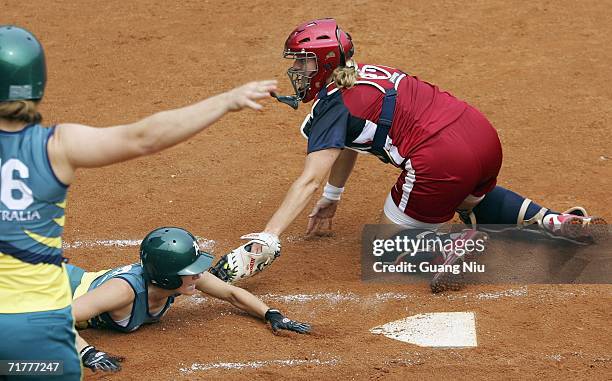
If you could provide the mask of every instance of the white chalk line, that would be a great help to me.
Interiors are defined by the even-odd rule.
[[[475,294],[470,293],[457,295],[454,294],[446,295],[447,299],[452,300],[468,299],[487,300],[494,300],[504,298],[523,297],[528,295],[528,290],[526,286],[524,286],[517,288],[494,292],[486,292]]]
[[[140,240],[131,240],[91,240],[68,242],[63,242],[62,247],[65,249],[94,248],[92,247],[124,247],[139,246],[142,241]]]
[[[198,372],[203,372],[213,370],[233,370],[256,369],[267,367],[295,367],[307,365],[330,366],[335,366],[342,362],[339,357],[335,356],[328,360],[315,359],[286,359],[264,360],[258,360],[242,362],[225,362],[203,363],[194,363],[187,367],[178,368],[182,374],[192,374]],[[408,365],[418,365],[422,364],[427,360],[431,359],[431,355],[425,355],[417,352],[411,354],[414,358],[398,358],[390,359],[384,362],[385,365],[390,366],[401,364]],[[542,355],[543,358],[552,361],[559,362],[568,357],[576,356],[581,358],[585,357],[582,353],[576,352],[563,355],[559,353],[555,354]],[[592,361],[605,363],[612,362],[612,357],[592,354],[586,357],[592,358]],[[461,354],[452,350],[447,352],[460,359],[464,356]]]
[[[364,297],[351,292],[346,293],[338,292],[331,292],[329,293],[295,294],[275,294],[271,293],[255,295],[266,302],[294,303],[303,304],[313,302],[321,302],[331,304],[336,304],[344,302],[354,302],[358,303],[365,302],[374,302],[372,301],[382,302],[390,300],[404,300],[412,297],[406,294],[389,292],[385,293],[377,293]],[[193,303],[198,304],[205,303],[210,299],[200,294],[195,294],[188,299]]]
[[[352,292],[341,292],[318,293],[282,294],[269,293],[256,295],[266,302],[273,302],[289,304],[324,303],[332,305],[342,303],[362,303],[366,304],[380,302],[414,299],[426,297],[431,298],[436,298],[441,296],[435,296],[412,295],[392,292],[378,293],[363,296]],[[450,301],[458,300],[472,300],[485,301],[502,299],[507,298],[518,298],[528,296],[527,287],[520,287],[522,288],[504,290],[496,292],[486,292],[475,294],[469,294],[457,295],[451,294],[442,296]],[[188,298],[191,303],[196,304],[207,303],[211,299],[199,293]],[[564,293],[559,296],[567,296]]]
[[[107,247],[115,247],[119,248],[139,246],[143,240],[128,239],[118,240],[114,239],[112,240],[79,240],[71,242],[63,242],[62,245],[63,249],[79,249],[84,248]],[[203,238],[198,238],[198,244],[202,250],[208,251],[212,251],[216,243],[215,241]]]
[[[457,294],[453,293],[445,295],[414,295],[394,292],[376,293],[369,295],[361,295],[351,292],[304,293],[296,294],[277,294],[273,293],[261,294],[255,295],[264,301],[276,303],[293,304],[324,303],[330,305],[335,305],[341,303],[353,303],[369,305],[376,303],[382,303],[390,301],[411,300],[427,298],[434,300],[438,298],[442,298],[450,301],[473,301],[486,302],[513,299],[521,299],[529,296],[537,298],[541,300],[556,299],[566,299],[569,297],[588,295],[585,291],[581,290],[571,291],[555,290],[553,291],[545,290],[533,292],[529,292],[527,286],[491,292],[469,293]],[[197,294],[185,299],[190,303],[198,305],[215,300],[201,294]]]
[[[317,302],[322,301],[331,304],[336,304],[342,302],[384,302],[394,300],[414,299],[422,296],[391,292],[381,293],[376,293],[372,295],[362,296],[351,292],[347,293],[336,292],[336,293],[297,294],[291,295],[269,294],[259,295],[263,300],[288,303],[297,303],[301,304],[311,302]],[[526,288],[524,293],[515,293],[514,290],[506,290],[497,292],[473,294],[468,294],[460,296],[452,295],[446,295],[447,299],[452,300],[459,299],[460,297],[480,300],[499,299],[498,298],[527,296]]]
[[[117,247],[119,248],[137,246],[141,245],[142,239],[92,239],[90,240],[79,240],[71,242],[63,242],[62,247],[66,249],[94,248],[95,247]],[[199,237],[198,238],[198,243],[201,249],[204,250],[212,251],[217,243],[215,240]],[[283,239],[288,242],[295,242],[302,241],[303,237],[288,236]]]
[[[336,357],[329,360],[311,359],[287,359],[265,360],[242,362],[228,362],[206,363],[194,363],[190,366],[185,368],[179,368],[179,371],[185,374],[190,374],[199,371],[205,371],[218,369],[223,370],[231,370],[254,369],[265,367],[293,367],[307,365],[334,366],[340,363],[340,359]]]

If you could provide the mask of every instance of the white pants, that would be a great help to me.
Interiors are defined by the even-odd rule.
[[[403,225],[409,228],[420,229],[424,229],[428,230],[435,231],[443,224],[441,223],[427,223],[416,220],[407,215],[402,211],[399,208],[394,202],[391,196],[391,193],[389,193],[385,201],[384,206],[384,213],[387,218],[394,223],[399,225]]]

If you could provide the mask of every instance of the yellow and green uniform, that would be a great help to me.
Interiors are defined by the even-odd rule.
[[[17,132],[0,131],[0,330],[3,334],[3,339],[0,343],[0,359],[64,359],[64,379],[80,378],[80,365],[74,344],[75,339],[71,309],[71,292],[63,257],[62,244],[67,187],[59,181],[52,170],[47,151],[48,140],[53,135],[55,128],[46,128],[39,125],[30,125]]]

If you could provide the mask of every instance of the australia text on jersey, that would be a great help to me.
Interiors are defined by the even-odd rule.
[[[18,211],[12,210],[14,211],[0,211],[0,220],[8,222],[12,222],[14,221],[18,222],[27,221],[37,220],[42,219],[38,211]]]

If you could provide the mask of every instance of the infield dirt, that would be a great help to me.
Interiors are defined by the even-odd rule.
[[[291,89],[284,73],[290,62],[280,58],[285,38],[295,25],[310,18],[333,17],[354,37],[357,61],[395,66],[435,84],[479,108],[497,128],[504,147],[504,162],[498,183],[557,210],[580,205],[601,216],[612,218],[612,86],[612,30],[610,1],[507,2],[498,0],[458,1],[333,2],[313,0],[300,9],[296,3],[265,0],[248,2],[183,0],[33,1],[0,0],[0,24],[17,24],[33,30],[46,47],[49,81],[42,111],[47,123],[76,122],[99,126],[127,123],[157,111],[182,106],[253,79],[278,78],[283,94]],[[335,237],[303,240],[307,214],[302,214],[285,235],[282,257],[263,274],[240,284],[295,319],[309,321],[315,326],[312,336],[273,335],[264,324],[239,312],[233,306],[202,298],[180,298],[161,323],[127,334],[88,330],[82,335],[99,348],[128,357],[121,373],[112,375],[86,373],[86,379],[362,379],[610,379],[612,375],[612,286],[538,285],[473,286],[461,292],[432,296],[427,285],[369,285],[360,281],[360,236],[362,225],[377,222],[383,202],[398,173],[375,158],[360,156],[334,223]],[[298,111],[269,100],[262,113],[248,111],[228,116],[190,141],[160,154],[111,167],[80,172],[69,196],[65,240],[138,239],[157,226],[177,224],[215,241],[214,253],[218,256],[241,244],[239,235],[261,230],[301,170],[306,148],[298,128],[310,107],[302,105]],[[479,347],[473,349],[437,350],[416,347],[368,333],[372,327],[413,314],[439,311],[473,311],[476,315]],[[92,271],[134,262],[138,259],[137,248],[93,247],[67,249],[71,262]]]

